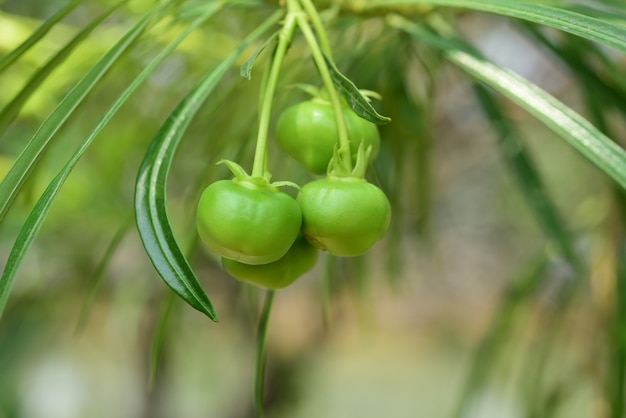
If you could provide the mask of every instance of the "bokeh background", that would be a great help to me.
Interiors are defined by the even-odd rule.
[[[498,106],[518,133],[587,273],[578,276],[546,236],[503,155],[493,124],[475,97],[470,79],[435,53],[387,28],[380,17],[324,14],[339,67],[361,88],[378,91],[384,98],[373,105],[394,122],[381,127],[382,151],[368,177],[386,191],[393,204],[394,219],[389,235],[364,257],[338,260],[323,254],[314,270],[276,296],[268,336],[267,416],[276,418],[461,417],[476,418],[617,417],[610,405],[624,367],[615,351],[624,330],[617,325],[613,240],[621,230],[615,216],[614,185],[599,171],[525,111],[498,96]],[[146,257],[133,221],[133,196],[136,174],[147,147],[168,114],[201,77],[223,59],[272,9],[226,9],[190,36],[139,88],[89,149],[68,180],[18,274],[0,325],[0,418],[118,417],[245,418],[254,416],[253,401],[257,320],[263,292],[232,280],[195,236],[195,207],[200,193],[210,182],[230,175],[218,159],[233,159],[250,169],[254,147],[260,75],[269,54],[261,56],[248,82],[233,68],[193,121],[175,157],[166,192],[172,225],[221,321],[215,323],[172,296]],[[60,131],[0,229],[0,263],[4,263],[19,230],[39,195],[76,147],[137,73],[203,9],[203,1],[188,1],[150,29],[111,70]],[[447,9],[440,16],[454,23],[465,39],[498,64],[515,71],[590,118],[583,85],[570,65],[560,60],[525,27],[505,17]],[[5,172],[48,114],[76,82],[154,3],[147,0],[132,0],[115,11],[40,84],[0,139],[0,169]],[[0,77],[0,108],[9,104],[36,71],[60,50],[74,35],[113,3],[85,0]],[[14,49],[66,2],[54,0],[0,0],[0,56]],[[288,51],[272,118],[289,105],[307,98],[294,84],[321,84],[300,36]],[[276,180],[309,181],[307,173],[272,144],[269,164]],[[601,106],[616,138],[624,137],[623,116]],[[556,31],[541,32],[556,44],[574,39]],[[606,51],[616,68],[625,69],[624,56]],[[237,62],[242,65],[258,45]]]

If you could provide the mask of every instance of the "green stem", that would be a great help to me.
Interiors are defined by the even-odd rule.
[[[302,32],[308,44],[322,80],[327,91],[335,114],[339,139],[339,152],[341,155],[341,160],[345,168],[350,172],[352,171],[352,165],[350,149],[349,138],[345,122],[343,116],[342,107],[339,96],[333,83],[331,75],[322,52],[316,38],[307,21],[306,16],[297,0],[287,0],[287,4],[296,17],[298,26]]]
[[[266,359],[266,351],[267,331],[274,295],[275,293],[272,289],[266,292],[266,297],[258,326],[258,335],[256,375],[255,390],[255,394],[256,414],[257,418],[263,418],[263,395],[265,371]]]
[[[281,65],[292,37],[296,24],[296,16],[292,13],[288,13],[285,20],[283,27],[278,37],[278,42],[271,64],[271,68],[263,94],[256,147],[252,172],[252,176],[257,177],[264,177],[266,170],[267,150],[268,136],[272,104],[274,94],[278,80]]]
[[[312,22],[314,28],[317,34],[320,44],[322,50],[327,57],[332,60],[332,51],[330,45],[324,26],[318,13],[314,5],[311,0],[301,0],[303,6]]]

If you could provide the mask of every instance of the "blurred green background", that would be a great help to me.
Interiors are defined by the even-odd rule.
[[[338,65],[359,87],[378,91],[384,98],[373,105],[393,122],[380,128],[383,149],[368,177],[389,194],[394,215],[391,231],[369,254],[355,259],[336,259],[323,255],[315,270],[277,294],[269,328],[266,400],[268,417],[301,418],[326,417],[461,417],[474,418],[619,417],[624,409],[615,406],[623,390],[621,305],[616,303],[615,240],[622,235],[613,183],[529,114],[499,97],[496,106],[509,117],[568,232],[586,274],[578,275],[545,236],[498,144],[496,120],[486,117],[467,77],[432,51],[389,29],[380,18],[327,13],[328,29]],[[261,293],[231,280],[214,257],[195,240],[195,207],[201,190],[216,179],[230,177],[227,169],[214,163],[227,157],[250,169],[256,131],[259,83],[268,52],[259,59],[249,82],[232,69],[192,122],[176,155],[167,188],[171,222],[221,320],[216,324],[170,295],[145,254],[133,221],[133,196],[136,173],[151,139],[183,96],[272,11],[270,6],[226,9],[183,42],[124,105],[75,168],[20,269],[0,325],[0,417],[49,418],[96,417],[184,417],[247,418],[253,416],[253,397],[256,326]],[[62,128],[0,228],[0,264],[4,262],[20,228],[39,195],[114,100],[155,55],[200,13],[207,2],[189,0],[156,24],[122,57]],[[520,74],[591,119],[587,92],[576,67],[557,58],[523,24],[498,16],[446,8],[440,15],[454,24],[467,40],[493,61]],[[78,80],[154,3],[147,0],[132,0],[115,11],[38,86],[0,138],[0,171],[5,172],[49,113]],[[81,29],[114,3],[85,0],[0,77],[0,108],[7,106],[41,67]],[[47,0],[7,0],[0,2],[0,56],[10,52],[67,2]],[[306,97],[294,83],[321,84],[300,36],[292,45],[284,65],[273,114]],[[304,183],[311,178],[272,143],[269,162],[274,179]],[[624,116],[602,101],[599,107],[615,138],[624,138]],[[571,36],[552,30],[543,32],[556,45],[586,46]],[[625,70],[624,55],[606,52],[615,68]],[[150,368],[154,350],[161,350],[157,369]],[[258,44],[240,57],[241,66]]]

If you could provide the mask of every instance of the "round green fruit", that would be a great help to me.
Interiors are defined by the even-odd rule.
[[[268,289],[280,289],[286,287],[294,282],[298,278],[310,270],[314,267],[318,257],[318,250],[310,244],[304,237],[299,236],[286,254],[278,260],[271,263],[258,265],[251,265],[228,259],[222,258],[223,265],[227,272],[233,277],[238,280],[250,283]]]
[[[337,256],[357,256],[366,252],[378,241],[383,238],[390,224],[391,212],[390,204],[384,193],[377,187],[361,179],[351,177],[347,178],[329,178],[317,180],[306,184],[299,193],[297,200],[302,210],[303,218],[302,231],[307,239],[315,246]]]
[[[314,174],[324,174],[333,155],[334,146],[339,143],[336,120],[333,109],[329,102],[319,98],[299,103],[286,109],[279,117],[276,134],[279,146],[289,155],[298,161]],[[380,145],[380,138],[377,126],[355,114],[345,103],[342,108],[350,143],[351,152],[354,160],[361,141],[366,149],[371,146],[370,163],[377,156]]]
[[[302,221],[301,211],[296,201],[290,196],[271,186],[257,186],[244,181],[230,180],[222,180],[214,183],[205,189],[198,204],[197,219],[197,228],[202,241],[212,250],[223,257],[250,264],[266,264],[277,260],[284,256],[298,236]]]

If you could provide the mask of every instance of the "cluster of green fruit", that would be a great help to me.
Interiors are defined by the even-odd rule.
[[[200,237],[209,248],[222,257],[224,267],[233,278],[271,289],[284,288],[315,266],[319,249],[337,256],[349,257],[363,254],[384,236],[389,226],[391,211],[389,201],[381,190],[364,179],[364,171],[339,174],[333,167],[341,157],[337,149],[339,140],[336,119],[332,106],[321,97],[297,104],[285,110],[278,120],[277,137],[280,147],[314,174],[328,173],[325,178],[312,181],[300,189],[296,199],[278,189],[279,183],[270,183],[269,178],[249,176],[241,167],[231,161],[224,161],[235,175],[235,179],[217,181],[206,188],[200,199],[197,215],[197,224]],[[344,102],[343,115],[351,145],[350,153],[357,167],[366,167],[378,153],[380,142],[377,126],[359,117]]]

